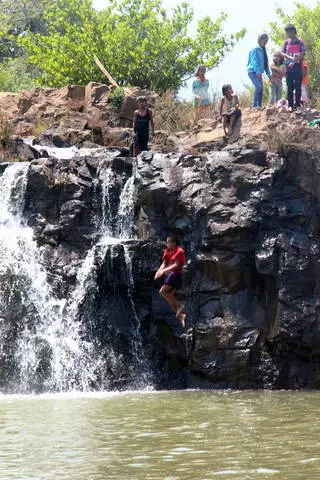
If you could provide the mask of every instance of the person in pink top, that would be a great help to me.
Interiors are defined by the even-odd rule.
[[[306,50],[303,40],[297,37],[297,32],[296,28],[293,24],[289,24],[285,29],[288,38],[285,41],[282,48],[282,53],[286,60],[286,71],[287,95],[289,110],[291,111],[300,107],[301,105],[301,91],[303,72],[302,64]]]

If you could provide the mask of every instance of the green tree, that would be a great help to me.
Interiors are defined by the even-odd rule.
[[[7,29],[19,32],[22,32],[27,30],[36,31],[42,31],[44,26],[43,17],[43,13],[49,2],[48,0],[0,0],[0,7],[1,29],[3,30]]]
[[[285,13],[283,9],[279,8],[276,12],[278,17],[278,20],[270,24],[270,36],[274,43],[279,47],[281,46],[285,38],[284,27],[289,23],[295,24],[298,32],[298,36],[302,38],[305,42],[307,47],[307,59],[310,65],[310,85],[309,90],[312,97],[315,98],[320,95],[320,2],[318,2],[313,8],[302,3],[296,3],[293,14],[290,16]]]
[[[0,65],[0,91],[14,92],[18,92],[22,90],[31,88],[35,87],[39,85],[35,79],[35,75],[34,68],[27,63],[23,57],[18,57],[13,59],[9,58],[4,60]]]
[[[48,28],[47,34],[33,33],[21,37],[20,42],[26,49],[29,61],[42,70],[40,81],[50,86],[59,86],[66,83],[86,83],[91,80],[106,80],[93,62],[94,54],[98,56],[111,74],[120,84],[124,84],[150,88],[161,91],[169,89],[177,90],[186,80],[192,76],[198,64],[203,63],[209,68],[216,67],[231,50],[237,41],[245,35],[244,29],[229,36],[224,33],[223,26],[227,16],[223,13],[213,22],[208,16],[198,22],[195,35],[190,35],[189,31],[193,18],[193,11],[187,3],[183,3],[174,9],[171,16],[162,8],[161,0],[112,0],[104,10],[97,12],[92,6],[91,0],[56,0],[49,6],[44,15]]]
[[[44,10],[48,4],[48,0],[0,0],[0,62],[5,58],[13,58],[22,53],[17,43],[17,36],[22,35],[28,31],[35,32],[45,32],[46,28],[46,24],[43,17]]]
[[[102,79],[103,75],[98,70],[93,60],[94,54],[98,54],[103,43],[100,39],[102,34],[99,13],[92,7],[91,0],[59,0],[52,3],[45,12],[44,17],[47,24],[47,34],[29,32],[29,33],[20,37],[20,45],[27,51],[29,63],[38,67],[40,72],[39,80],[42,84],[55,87],[67,84],[84,84],[94,79]]]

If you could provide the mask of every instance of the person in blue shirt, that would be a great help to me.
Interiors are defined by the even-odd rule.
[[[200,65],[197,70],[192,86],[193,93],[194,99],[194,103],[196,110],[196,121],[202,118],[207,118],[211,117],[211,101],[209,91],[209,80],[205,77],[206,72],[206,68],[204,65]]]
[[[269,67],[268,54],[267,56],[266,47],[269,39],[268,34],[264,33],[258,36],[258,46],[252,49],[249,53],[249,55],[247,67],[248,75],[254,86],[253,108],[262,107],[263,91],[263,73],[265,72],[270,80],[271,74]]]

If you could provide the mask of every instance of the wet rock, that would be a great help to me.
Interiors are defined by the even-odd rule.
[[[315,157],[312,153],[292,151],[281,161],[264,150],[229,148],[202,157],[191,156],[180,159],[178,163],[169,156],[155,156],[148,165],[139,160],[138,167],[142,178],[137,204],[139,209],[138,222],[140,235],[163,239],[172,230],[182,239],[191,263],[187,268],[182,296],[187,299],[187,313],[193,329],[191,348],[174,340],[179,333],[179,325],[167,306],[161,300],[152,301],[152,325],[149,340],[154,345],[153,358],[157,366],[173,373],[178,364],[183,382],[192,387],[216,388],[232,386],[237,388],[270,386],[294,388],[317,385],[319,360],[317,343],[319,326],[318,285],[319,218],[316,212],[319,198],[317,176],[310,174]],[[173,378],[166,374],[163,378],[164,386],[168,387]],[[290,377],[287,362],[293,362],[295,373]],[[312,363],[314,374],[307,371]]]
[[[72,160],[38,159],[31,162],[25,199],[24,216],[34,232],[49,279],[57,295],[63,299],[74,288],[77,271],[91,246],[96,245],[92,277],[80,310],[85,332],[94,336],[103,350],[113,388],[127,388],[131,365],[140,368],[133,354],[135,342],[142,338],[143,351],[158,388],[318,388],[320,384],[320,268],[319,152],[291,149],[283,157],[249,144],[198,154],[183,155],[146,153],[138,157],[134,189],[135,240],[98,244],[103,220],[108,215],[111,231],[116,223],[120,194],[133,169],[132,159],[115,150]],[[178,235],[185,249],[188,261],[184,271],[184,282],[177,298],[186,305],[187,327],[184,331],[169,307],[159,295],[160,283],[154,281],[154,274],[160,263],[166,235],[172,232]],[[107,209],[102,196],[102,185],[109,194]],[[120,363],[110,360],[110,351],[114,352]]]

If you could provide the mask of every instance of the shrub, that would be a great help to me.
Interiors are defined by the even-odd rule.
[[[14,92],[18,92],[25,89],[29,89],[38,86],[38,85],[34,77],[35,77],[36,72],[34,67],[28,65],[26,61],[21,57],[13,59],[9,59],[1,63],[0,64],[0,91]]]
[[[53,118],[48,119],[42,118],[38,118],[34,124],[32,128],[32,135],[37,137],[40,134],[49,128],[52,124],[54,120],[53,119]]]
[[[8,147],[11,141],[13,132],[12,125],[11,123],[0,109],[0,139],[1,147],[4,148]]]
[[[66,173],[61,173],[55,178],[54,185],[60,185],[72,183],[71,182],[69,175]]]
[[[121,87],[117,88],[116,88],[111,91],[108,97],[108,100],[111,104],[114,109],[118,109],[121,107],[125,94],[124,89]]]
[[[267,140],[267,147],[270,152],[274,152],[283,157],[286,157],[290,148],[296,141],[296,133],[293,129],[288,127],[281,128],[277,128],[269,129]]]
[[[195,123],[195,115],[194,108],[191,102],[181,101],[176,98],[173,92],[167,91],[158,97],[155,105],[154,118],[156,129],[160,128],[172,132],[183,131],[192,129]]]

